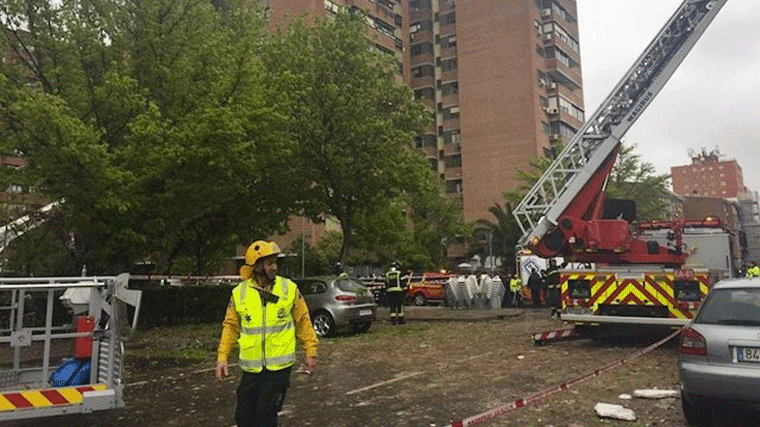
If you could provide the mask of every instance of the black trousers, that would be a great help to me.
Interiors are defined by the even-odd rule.
[[[403,308],[404,300],[406,293],[403,291],[390,291],[385,293],[388,297],[389,306],[390,310],[390,316],[393,323],[400,322],[404,323],[404,315]]]
[[[291,367],[277,371],[270,371],[265,369],[259,373],[251,373],[243,371],[243,375],[237,390],[237,402],[235,416],[237,427],[277,427],[277,414],[282,407],[290,379]]]

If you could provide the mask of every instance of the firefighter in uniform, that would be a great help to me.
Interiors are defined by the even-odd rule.
[[[346,278],[350,277],[348,275],[343,268],[341,262],[337,262],[334,266],[333,269],[333,273],[337,276],[341,278]]]
[[[404,324],[405,320],[403,308],[406,292],[406,284],[404,278],[401,277],[400,264],[397,260],[391,263],[391,268],[385,275],[386,286],[385,291],[390,311],[390,317],[393,325],[400,324]]]
[[[547,300],[548,304],[551,308],[551,316],[555,316],[559,317],[561,311],[560,288],[560,276],[559,268],[554,259],[549,259],[549,265],[546,271],[547,295]]]
[[[296,285],[289,279],[277,275],[277,256],[281,251],[276,243],[259,240],[251,244],[246,252],[246,264],[239,269],[243,280],[234,288],[225,316],[217,356],[215,375],[220,380],[228,375],[228,358],[236,342],[239,348],[239,365],[243,372],[237,391],[235,418],[238,427],[277,426],[277,414],[282,406],[289,383],[291,370],[296,361],[296,338],[304,348],[304,358],[303,371],[311,375],[315,370],[318,341],[310,319],[308,308]]]
[[[756,277],[760,277],[760,268],[755,262],[751,262],[750,267],[748,268],[746,272],[746,276],[747,278]]]

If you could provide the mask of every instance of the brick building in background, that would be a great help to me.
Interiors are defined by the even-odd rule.
[[[461,202],[463,218],[467,223],[482,219],[494,220],[488,211],[495,203],[504,204],[503,193],[515,189],[519,184],[514,177],[516,169],[527,170],[531,161],[542,155],[557,141],[567,142],[584,123],[584,114],[576,0],[406,0],[270,0],[263,2],[270,7],[270,27],[284,24],[301,15],[328,17],[342,6],[361,8],[370,14],[370,38],[380,52],[400,57],[402,79],[434,114],[434,121],[413,144],[424,151],[432,168],[444,183],[448,195]],[[309,235],[309,242],[315,243],[321,233],[308,223],[305,231],[300,218],[291,221],[291,233],[277,238],[286,247],[298,236]],[[455,256],[463,252],[461,248],[450,248],[449,254]]]
[[[720,161],[720,154],[717,149],[708,153],[704,149],[699,153],[690,153],[692,158],[692,164],[683,166],[671,166],[671,173],[674,192],[685,196],[697,196],[727,198],[744,198],[749,197],[749,192],[744,185],[741,166],[734,160]]]
[[[527,170],[530,162],[543,154],[555,140],[569,140],[584,122],[583,100],[576,4],[575,0],[518,0],[507,2],[500,0],[411,0],[403,4],[405,33],[404,77],[414,92],[435,114],[435,121],[414,144],[425,151],[432,167],[445,183],[447,194],[462,201],[462,217],[467,222],[493,218],[488,209],[496,203],[503,204],[503,193],[519,186],[513,175],[517,169]]]

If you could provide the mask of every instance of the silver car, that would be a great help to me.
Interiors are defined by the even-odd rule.
[[[681,382],[681,392],[683,412],[688,422],[693,425],[710,424],[711,407],[724,409],[728,406],[757,415],[760,405],[760,278],[723,280],[713,287],[698,314],[690,325],[682,331],[678,351],[678,365]]]
[[[295,280],[309,308],[311,319],[316,333],[319,337],[332,335],[338,328],[349,327],[354,333],[362,333],[367,331],[376,317],[377,307],[372,292],[356,280],[348,277],[326,276],[300,278]]]

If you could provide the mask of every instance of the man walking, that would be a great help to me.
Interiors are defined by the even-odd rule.
[[[239,269],[242,280],[234,289],[225,315],[217,356],[215,375],[220,380],[228,375],[228,357],[237,342],[239,349],[239,364],[243,372],[237,391],[235,418],[238,427],[277,427],[277,414],[282,407],[289,383],[291,370],[296,361],[296,338],[303,345],[305,354],[304,369],[310,376],[315,370],[318,341],[310,320],[308,308],[296,285],[291,280],[277,275],[277,256],[281,251],[276,243],[259,240],[250,245],[246,252],[246,264]]]

